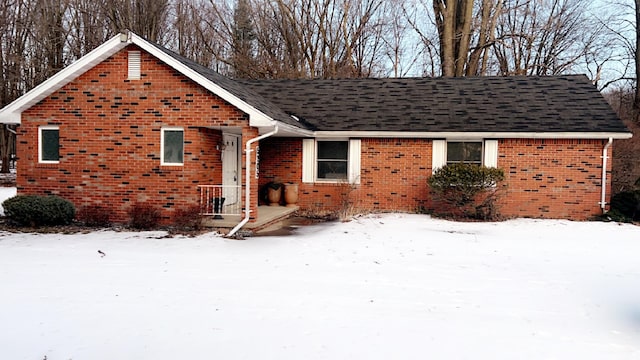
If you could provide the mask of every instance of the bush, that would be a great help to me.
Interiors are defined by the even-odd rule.
[[[85,206],[79,210],[77,218],[81,222],[86,226],[95,227],[106,227],[111,224],[110,217],[111,211],[107,208],[100,206]]]
[[[4,201],[2,205],[7,217],[21,225],[26,226],[57,225],[67,225],[71,223],[75,216],[75,208],[73,204],[67,200],[57,196],[22,195],[18,195]]]
[[[640,190],[632,190],[618,193],[612,197],[610,207],[610,212],[622,218],[615,221],[635,221],[640,220]]]
[[[437,214],[472,219],[493,220],[499,217],[496,205],[498,184],[504,180],[504,170],[496,168],[490,168],[473,164],[456,163],[447,165],[435,171],[433,175],[427,180],[435,201],[441,205],[433,212]]]
[[[160,211],[155,207],[149,204],[141,203],[136,203],[129,209],[128,214],[130,219],[129,224],[130,227],[141,230],[148,230],[152,229],[157,228],[160,220]]]
[[[183,231],[197,231],[203,229],[203,221],[204,219],[200,211],[200,207],[197,205],[185,208],[177,209],[175,214],[173,218],[173,225],[176,230]]]

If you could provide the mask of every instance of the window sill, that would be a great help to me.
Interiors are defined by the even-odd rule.
[[[59,166],[59,162],[39,162],[41,163],[37,163],[35,167],[37,168],[46,169],[57,169]]]

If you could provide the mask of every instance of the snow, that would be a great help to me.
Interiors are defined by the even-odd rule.
[[[119,232],[103,230],[84,234],[27,234],[0,232],[0,359],[243,359],[640,359],[640,227],[607,223],[521,219],[498,223],[456,223],[408,213],[361,216],[347,223],[331,223],[302,227],[291,236],[255,237],[242,241],[225,239],[211,232],[197,237],[169,236],[163,232]]]
[[[0,187],[0,215],[4,217],[4,210],[1,205],[2,202],[7,199],[16,195],[16,188],[14,187]]]

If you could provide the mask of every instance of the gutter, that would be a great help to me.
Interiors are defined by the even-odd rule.
[[[250,186],[251,180],[250,172],[251,168],[251,157],[250,155],[252,151],[251,146],[253,143],[274,135],[278,132],[278,126],[276,125],[273,131],[264,134],[252,139],[248,140],[245,147],[246,174],[245,179],[245,213],[244,217],[239,224],[236,225],[225,237],[231,237],[239,230],[249,221],[251,212],[250,207],[251,190]]]
[[[603,214],[607,214],[606,205],[606,174],[608,155],[608,150],[611,146],[613,142],[613,138],[609,137],[607,144],[604,147],[602,157],[602,169],[601,192],[601,200],[599,203]]]
[[[473,140],[482,139],[598,139],[628,139],[632,137],[632,133],[612,132],[491,132],[493,131],[481,132],[447,131],[439,132],[380,131],[314,131],[312,135],[316,137],[329,138],[416,138],[439,139]]]

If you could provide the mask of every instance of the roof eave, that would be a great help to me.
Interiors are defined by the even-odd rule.
[[[314,137],[314,131],[305,129],[279,121],[277,121],[277,125],[279,128],[279,132],[274,136],[279,137]]]
[[[343,138],[347,137],[356,138],[426,138],[437,139],[442,138],[463,140],[470,139],[506,139],[510,138],[533,139],[608,139],[610,138],[619,140],[624,139],[628,139],[632,137],[632,133],[626,132],[450,132],[417,132],[383,131],[314,131],[313,137],[338,138]]]

